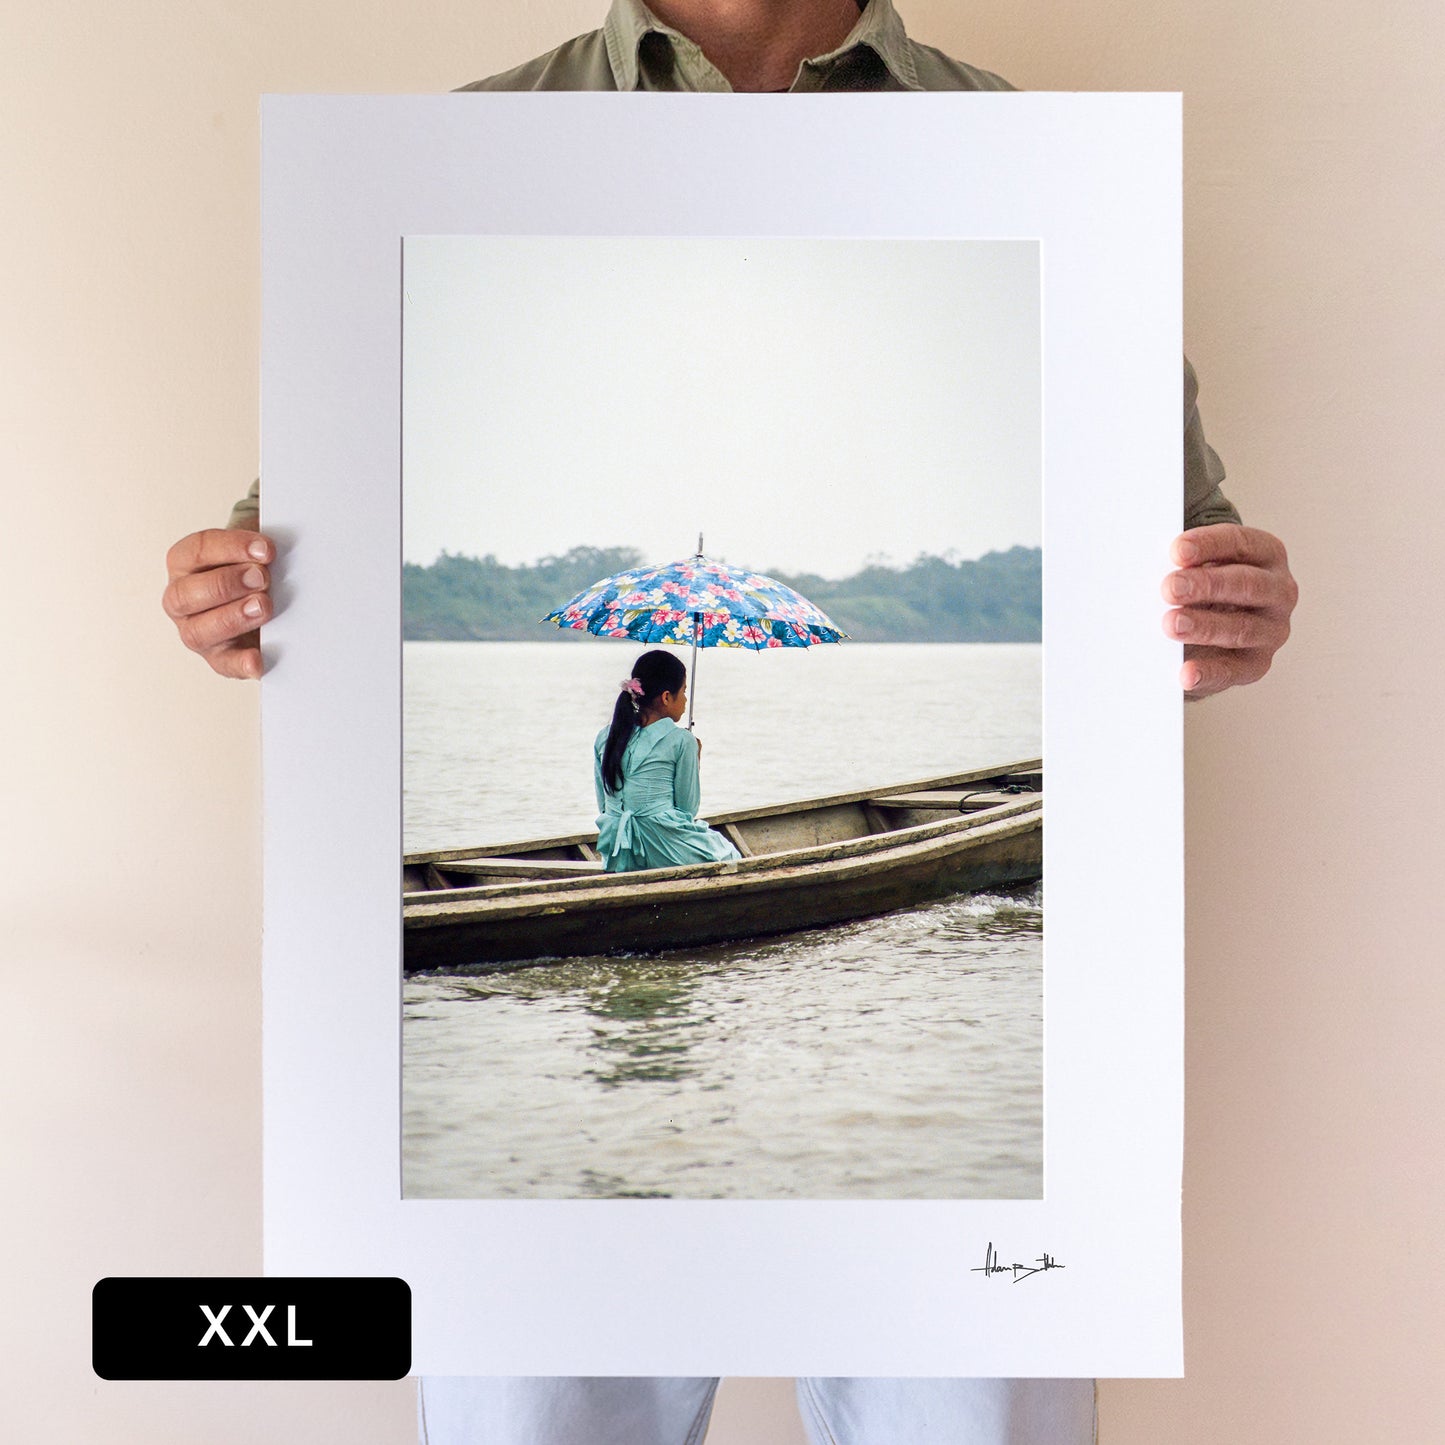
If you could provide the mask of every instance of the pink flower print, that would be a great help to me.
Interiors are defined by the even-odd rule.
[[[770,648],[780,648],[784,645],[781,639],[774,636],[769,636],[766,646]]]
[[[767,635],[761,628],[751,624],[741,629],[741,636],[747,643],[754,645],[761,643]]]

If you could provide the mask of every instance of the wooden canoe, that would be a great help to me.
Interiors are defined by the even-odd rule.
[[[893,786],[713,815],[710,821],[743,855],[740,860],[610,874],[603,871],[592,833],[503,845],[408,854],[403,869],[404,968],[414,970],[619,952],[647,952],[787,932],[893,911],[946,896],[1037,880],[1042,873],[1042,763],[1032,760]]]

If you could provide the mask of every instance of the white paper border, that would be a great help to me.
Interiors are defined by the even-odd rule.
[[[414,1289],[414,1372],[437,1374],[1177,1375],[1182,1371],[1179,1218],[1182,1136],[1182,801],[1178,651],[1161,636],[1158,588],[1180,517],[1180,107],[1177,95],[940,94],[716,97],[569,94],[267,98],[263,104],[263,465],[266,528],[282,543],[263,697],[266,814],[264,995],[265,1261],[268,1274],[400,1274]],[[1040,238],[1043,260],[1046,859],[1045,1190],[1044,1202],[401,1201],[399,1164],[400,242],[418,233]],[[977,1272],[990,1240],[1006,1263],[1050,1254],[1063,1268],[1017,1282]]]

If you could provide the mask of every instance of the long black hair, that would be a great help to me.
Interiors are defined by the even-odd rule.
[[[625,688],[619,692],[602,758],[602,776],[607,792],[617,792],[623,784],[622,758],[628,744],[639,725],[640,714],[665,692],[679,692],[686,680],[686,668],[678,654],[660,649],[654,649],[639,655],[630,674],[641,686],[641,693]]]

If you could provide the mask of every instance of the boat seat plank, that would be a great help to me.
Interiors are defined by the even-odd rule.
[[[447,874],[483,875],[511,879],[555,879],[594,875],[603,872],[603,862],[599,859],[583,861],[559,860],[532,861],[495,857],[481,857],[469,859],[448,860],[443,867]]]
[[[872,834],[877,835],[887,834],[895,830],[896,824],[878,807],[873,802],[863,804],[863,810]]]

